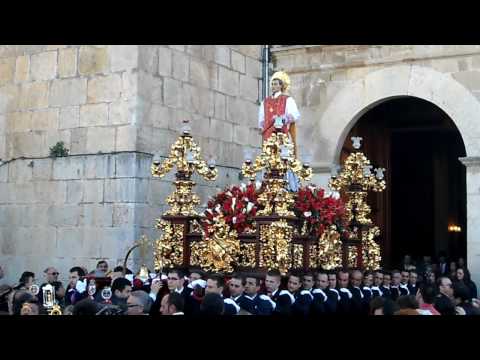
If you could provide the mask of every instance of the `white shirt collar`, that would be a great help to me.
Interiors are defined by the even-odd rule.
[[[183,286],[179,291],[178,287],[176,290],[175,288],[175,292],[181,294],[183,292],[184,288]]]

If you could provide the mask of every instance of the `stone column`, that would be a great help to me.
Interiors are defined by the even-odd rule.
[[[472,280],[478,285],[480,282],[480,157],[464,157],[459,160],[466,166],[467,178],[467,266],[471,273]]]

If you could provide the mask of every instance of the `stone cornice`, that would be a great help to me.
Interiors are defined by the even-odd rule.
[[[472,157],[460,157],[459,160],[467,167],[471,167],[480,166],[480,157],[476,156]]]

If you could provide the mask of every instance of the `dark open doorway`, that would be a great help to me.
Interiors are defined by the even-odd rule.
[[[425,255],[437,256],[443,250],[451,258],[466,257],[466,169],[457,158],[465,156],[465,148],[460,133],[448,115],[435,105],[422,99],[411,97],[400,97],[387,100],[371,109],[361,116],[348,135],[343,148],[341,158],[342,163],[352,149],[350,136],[363,136],[363,150],[374,166],[386,168],[387,191],[379,194],[374,193],[369,196],[373,221],[381,227],[382,234],[379,240],[384,258],[384,266],[390,268],[398,265],[404,255],[409,254],[418,259]],[[455,225],[461,228],[460,232],[449,232],[449,225]]]

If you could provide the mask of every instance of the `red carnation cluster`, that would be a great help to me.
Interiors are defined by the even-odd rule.
[[[321,235],[326,227],[335,224],[340,225],[342,228],[345,223],[345,207],[343,202],[340,197],[337,199],[331,196],[325,196],[325,192],[324,189],[313,186],[308,186],[299,189],[294,207],[294,211],[299,218],[304,219],[307,223],[310,234],[317,236]]]
[[[232,230],[236,230],[238,234],[242,233],[252,228],[252,224],[258,208],[257,195],[254,183],[247,185],[233,186],[219,193],[208,202],[205,214],[204,225],[206,233],[210,233],[210,228],[213,223],[215,217],[222,214],[226,222]]]

